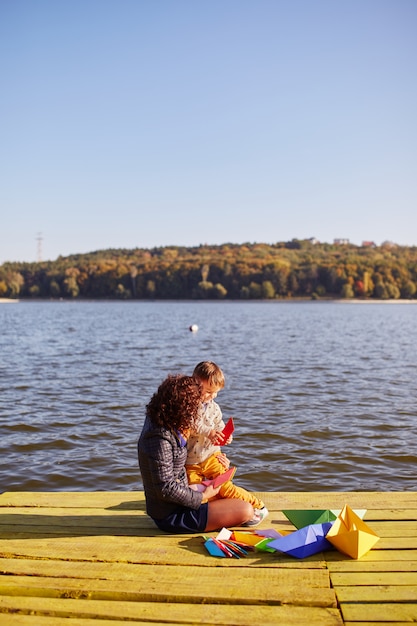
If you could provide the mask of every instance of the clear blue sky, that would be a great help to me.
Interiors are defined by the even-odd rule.
[[[358,245],[365,240],[417,246],[417,0],[0,0],[0,200],[1,222],[0,261],[36,261],[40,232],[42,259],[101,249],[254,242],[270,243],[314,236],[324,242],[343,237]]]

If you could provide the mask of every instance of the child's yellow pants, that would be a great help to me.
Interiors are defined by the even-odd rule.
[[[204,479],[212,479],[225,472],[226,468],[219,462],[216,453],[204,461],[198,464],[186,465],[186,468],[189,484],[201,483]],[[231,481],[226,481],[220,488],[217,498],[234,498],[243,500],[251,503],[254,508],[261,509],[265,504],[253,494],[243,488],[236,485]]]

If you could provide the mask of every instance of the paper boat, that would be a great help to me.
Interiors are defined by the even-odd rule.
[[[309,525],[280,538],[269,542],[268,547],[297,558],[304,558],[325,550],[332,548],[332,545],[327,541],[326,536],[332,526],[332,522],[325,522],[325,523]]]
[[[355,559],[359,559],[369,551],[377,542],[379,538],[359,516],[347,505],[346,505],[329,531],[326,536],[327,540],[341,552]]]
[[[283,510],[284,514],[291,523],[298,529],[308,525],[327,522],[335,521],[341,512],[341,509],[328,509],[324,510],[302,509],[296,510]],[[354,509],[354,511],[362,520],[367,511],[366,509],[365,509]]]
[[[309,509],[307,510],[283,510],[284,514],[291,523],[298,529],[300,529],[308,525],[319,524],[327,522],[332,522],[337,519],[337,514],[335,514],[330,510],[313,510]]]

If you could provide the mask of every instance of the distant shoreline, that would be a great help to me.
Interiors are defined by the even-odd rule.
[[[48,298],[28,298],[16,299],[0,298],[0,304],[29,303],[43,303],[47,302],[51,303],[62,302],[69,303],[118,302],[133,303],[138,302],[147,303],[180,302],[178,303],[190,302],[194,303],[205,302],[220,303],[218,302],[231,303],[250,303],[263,302],[271,304],[294,303],[305,303],[310,302],[318,304],[323,303],[362,304],[384,305],[382,304],[397,305],[417,304],[417,299],[356,299],[328,298],[324,297],[315,299],[306,297],[294,298],[258,299],[233,300],[206,299],[132,299],[126,300],[103,298],[98,298],[94,299],[90,298],[83,299],[79,298],[58,298],[54,299]]]

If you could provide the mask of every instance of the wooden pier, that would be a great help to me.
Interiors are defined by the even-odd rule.
[[[381,537],[375,547],[358,561],[333,550],[301,560],[275,553],[251,553],[243,559],[221,559],[212,557],[206,552],[201,535],[170,535],[160,532],[146,515],[143,492],[52,492],[44,493],[8,492],[0,494],[0,626],[115,626],[126,622],[143,626],[152,624],[244,626],[306,625],[311,626],[374,626],[378,624],[399,625],[417,621],[417,492],[259,493],[271,513],[259,528],[293,529],[282,509],[341,509],[346,504],[354,508],[367,510],[364,520]]]

